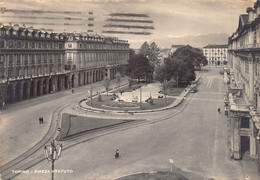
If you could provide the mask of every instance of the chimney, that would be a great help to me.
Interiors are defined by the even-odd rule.
[[[260,14],[260,0],[257,0],[257,2],[255,2],[254,7],[256,10],[256,16],[257,18]]]
[[[248,7],[246,11],[247,11],[248,15],[248,22],[251,23],[254,19],[254,9],[252,7]]]
[[[18,24],[14,24],[16,25],[13,25],[13,29],[17,31],[19,29],[19,25]]]

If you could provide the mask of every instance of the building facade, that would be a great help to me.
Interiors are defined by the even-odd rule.
[[[208,64],[209,65],[222,65],[226,63],[227,61],[227,57],[228,45],[208,45],[204,47],[203,48],[203,53],[206,58],[207,58]]]
[[[259,160],[260,156],[260,93],[260,0],[257,0],[254,5],[254,8],[251,7],[247,8],[247,14],[240,15],[238,28],[229,39],[228,52],[228,62],[230,70],[230,83],[227,94],[227,101],[226,103],[229,110],[228,116],[229,126],[229,137],[230,157],[237,160],[243,158],[243,154],[247,151],[249,151],[249,156],[253,159],[257,160],[260,173],[260,164]]]
[[[0,48],[0,80],[1,86],[0,104],[2,108],[6,104],[27,99],[62,90],[66,83],[62,80],[66,74],[64,70],[65,46],[66,37],[62,34],[49,33],[35,30],[36,29],[26,29],[17,25],[13,26],[5,26],[1,27]]]
[[[81,34],[73,33],[71,34],[67,34],[68,39],[65,44],[66,50],[66,64],[65,68],[71,72],[71,87],[74,87],[87,84],[98,81],[103,80],[104,76],[106,76],[111,79],[115,78],[117,73],[124,74],[129,58],[129,46],[128,42],[123,40],[119,40],[115,38],[102,37],[98,36],[89,36]]]
[[[102,80],[105,75],[113,79],[117,72],[123,72],[129,58],[129,44],[125,41],[115,39],[96,36],[86,36],[64,33],[60,34],[45,32],[30,28],[16,26],[1,26],[0,47],[0,107],[3,108],[8,104],[44,95],[57,92],[75,87]]]

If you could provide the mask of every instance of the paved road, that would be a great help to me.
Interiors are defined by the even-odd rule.
[[[51,119],[54,112],[60,107],[64,105],[68,105],[72,106],[74,101],[75,102],[85,96],[89,96],[90,85],[75,88],[75,93],[71,93],[71,90],[67,90],[62,92],[44,96],[10,105],[6,110],[0,112],[0,159],[0,166],[10,161],[26,151],[32,147],[44,137],[48,130],[51,123]],[[102,84],[102,82],[98,82],[93,84],[93,94],[98,91],[100,92],[105,89]],[[44,120],[44,124],[39,124],[38,118],[43,116]],[[122,79],[122,85],[126,80],[127,79]],[[116,86],[112,85],[111,87]]]
[[[165,120],[143,125],[133,128],[116,132],[95,138],[63,151],[62,157],[55,163],[55,169],[62,170],[70,170],[74,173],[60,173],[54,175],[59,179],[111,179],[134,173],[170,169],[169,163],[169,158],[174,159],[174,166],[186,171],[205,177],[217,179],[245,179],[245,175],[250,175],[251,179],[258,179],[256,164],[249,161],[230,161],[228,158],[227,135],[227,121],[225,115],[216,113],[219,106],[223,111],[223,100],[226,89],[222,77],[219,73],[220,69],[212,68],[209,72],[205,72],[198,92],[190,96],[191,99],[187,98],[188,106],[182,112],[175,116],[169,117],[177,111],[173,110],[148,115],[151,121],[159,119],[163,116],[169,118]],[[46,179],[51,178],[51,174],[38,173],[40,174],[31,173],[19,175],[16,179],[34,179],[37,174],[37,179]],[[30,171],[39,170],[50,170],[51,164],[44,161],[31,168]],[[117,147],[120,151],[121,155],[119,159],[115,160],[113,155]]]

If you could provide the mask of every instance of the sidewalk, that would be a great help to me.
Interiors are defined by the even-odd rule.
[[[71,89],[64,91],[48,95],[43,96],[9,105],[4,111],[0,111],[1,126],[0,133],[0,156],[1,166],[28,151],[32,147],[43,139],[47,134],[49,130],[52,126],[52,121],[56,121],[56,118],[53,119],[52,115],[56,110],[65,105],[71,106],[79,101],[85,97],[90,89],[90,84],[85,86],[81,86],[77,88],[74,88],[75,92],[71,94]],[[100,91],[100,89],[104,89],[103,82],[101,81],[93,84],[93,92]],[[39,117],[43,117],[44,121],[44,124],[39,124]],[[127,81],[127,77],[122,78],[122,83]],[[114,79],[112,82],[114,87],[116,82]]]

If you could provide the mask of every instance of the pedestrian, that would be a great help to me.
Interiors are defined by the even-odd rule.
[[[120,150],[116,149],[115,158],[119,158],[119,151]]]
[[[74,93],[74,89],[72,89],[72,93]]]
[[[39,124],[43,124],[43,117],[39,117]]]

